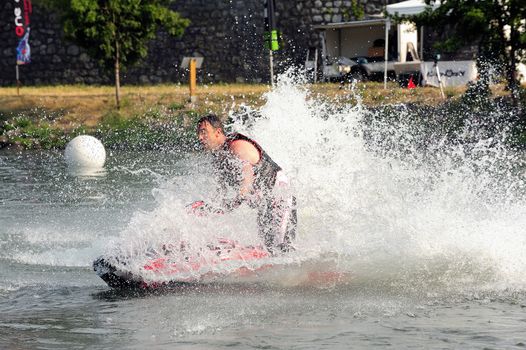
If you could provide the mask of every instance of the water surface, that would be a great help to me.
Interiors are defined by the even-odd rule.
[[[232,127],[254,136],[293,179],[300,205],[297,251],[277,261],[275,268],[247,280],[229,278],[193,288],[149,294],[112,292],[93,272],[90,264],[98,255],[122,249],[141,249],[170,240],[193,240],[200,243],[219,235],[227,235],[244,242],[258,242],[253,214],[247,207],[228,217],[201,219],[185,215],[184,205],[208,195],[212,187],[205,157],[168,152],[110,152],[104,172],[85,174],[68,171],[61,153],[0,151],[0,349],[71,349],[80,348],[171,349],[177,347],[188,349],[250,348],[285,349],[411,348],[416,349],[524,348],[526,343],[526,257],[524,171],[515,165],[525,156],[482,142],[476,145],[436,146],[432,159],[407,145],[381,152],[371,140],[365,143],[359,121],[364,112],[357,106],[328,115],[326,105],[308,100],[302,90],[285,84],[267,96],[269,102],[259,111],[263,117],[249,126],[238,119]],[[403,139],[410,131],[399,126],[400,134],[379,124],[377,136]],[[332,280],[311,278],[327,272],[336,272],[339,277]]]

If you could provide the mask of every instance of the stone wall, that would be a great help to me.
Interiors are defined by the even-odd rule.
[[[123,72],[122,83],[145,84],[183,82],[187,80],[185,71],[178,67],[183,57],[197,55],[204,56],[204,64],[199,76],[202,81],[249,82],[268,81],[268,52],[263,45],[263,0],[178,0],[172,7],[192,22],[181,39],[176,39],[162,32],[151,43],[148,57],[138,66]],[[111,76],[102,71],[98,63],[90,58],[83,49],[65,40],[57,15],[40,6],[37,0],[33,0],[32,29],[30,40],[33,63],[20,67],[21,80],[24,85],[81,83],[90,84],[106,84],[112,81]],[[318,33],[312,29],[313,25],[356,19],[356,9],[363,11],[365,16],[380,13],[386,4],[385,0],[276,0],[277,24],[283,35],[283,48],[275,54],[277,71],[282,70],[292,64],[302,65],[309,47],[321,47]],[[15,85],[16,38],[14,31],[13,0],[5,0],[0,5],[0,86]]]

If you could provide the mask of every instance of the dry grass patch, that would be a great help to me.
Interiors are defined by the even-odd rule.
[[[48,111],[56,116],[55,123],[66,129],[70,129],[79,125],[93,126],[99,123],[105,114],[116,112],[114,87],[108,86],[90,86],[75,85],[71,86],[27,87],[21,88],[19,97],[15,88],[0,88],[0,113],[21,113],[39,109]],[[181,111],[190,110],[200,113],[225,112],[234,104],[243,104],[258,105],[262,104],[261,95],[270,89],[265,85],[233,84],[229,85],[215,85],[199,86],[198,91],[198,104],[189,104],[189,91],[188,86],[182,85],[130,86],[121,87],[121,109],[117,112],[124,117],[128,117],[145,114],[153,108],[163,106]]]
[[[244,104],[257,108],[265,103],[263,95],[271,89],[268,85],[258,84],[214,84],[197,86],[198,101],[195,105],[188,102],[189,90],[187,85],[167,84],[151,86],[122,86],[121,109],[117,111],[115,105],[114,86],[96,86],[74,85],[34,87],[21,87],[19,97],[15,87],[0,88],[0,114],[28,113],[35,110],[44,111],[53,116],[52,124],[67,131],[80,126],[93,127],[100,123],[105,115],[118,113],[122,118],[127,118],[145,115],[154,109],[165,108],[172,110],[166,116],[180,116],[186,113],[214,113],[223,114]],[[367,106],[404,103],[417,103],[436,105],[443,101],[438,88],[420,87],[411,90],[400,87],[397,83],[389,82],[386,90],[383,83],[368,82],[356,84],[353,89],[346,85],[334,83],[321,83],[304,85],[311,97],[320,98],[338,103],[358,103],[358,99]],[[456,98],[464,92],[465,88],[447,88],[445,91],[448,98]],[[494,89],[500,94],[499,88]]]
[[[257,108],[265,103],[264,94],[270,91],[270,86],[261,84],[214,84],[197,86],[198,103],[189,103],[189,86],[172,84],[149,86],[122,86],[121,109],[116,110],[114,86],[86,86],[82,85],[37,87],[23,87],[19,97],[15,88],[0,88],[0,147],[16,145],[28,148],[39,148],[62,147],[69,138],[82,133],[97,133],[108,144],[118,147],[140,147],[167,144],[188,144],[188,130],[192,131],[197,117],[206,113],[214,113],[225,116],[230,112],[240,110],[242,105]],[[438,88],[420,87],[409,90],[389,81],[386,90],[383,83],[368,82],[351,85],[341,85],[337,83],[304,84],[308,97],[335,105],[363,103],[366,107],[386,106],[400,104],[413,104],[439,107],[444,100]],[[463,95],[466,88],[444,88],[446,98],[455,102]],[[492,96],[505,96],[510,94],[502,85],[492,86]]]

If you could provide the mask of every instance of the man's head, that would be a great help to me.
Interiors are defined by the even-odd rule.
[[[219,148],[225,142],[226,138],[221,120],[215,115],[210,114],[200,118],[197,124],[197,131],[198,139],[205,149],[211,150],[215,150]]]

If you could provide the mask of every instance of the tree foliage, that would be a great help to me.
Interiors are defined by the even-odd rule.
[[[439,29],[448,28],[449,37],[438,43],[437,48],[446,51],[453,51],[463,45],[476,43],[478,47],[479,68],[484,78],[486,72],[484,62],[502,65],[509,87],[513,90],[517,87],[515,72],[517,64],[526,60],[526,1],[522,0],[443,0],[440,6],[434,11],[430,9],[419,15],[408,17],[419,25],[429,26]],[[426,0],[428,4],[432,0]]]
[[[155,37],[158,27],[163,26],[171,35],[181,36],[189,21],[183,18],[177,13],[166,7],[169,1],[155,0],[129,0],[125,1],[113,0],[70,0],[68,8],[64,10],[66,15],[64,25],[65,32],[69,38],[86,48],[108,68],[112,68],[114,59],[116,55],[116,47],[115,42],[119,44],[119,54],[121,63],[124,67],[135,63],[147,55],[147,43]]]
[[[54,5],[61,11],[66,37],[86,49],[91,56],[99,60],[106,69],[114,72],[115,76],[117,105],[119,106],[120,70],[135,64],[148,55],[148,42],[154,38],[159,28],[163,28],[171,35],[181,37],[190,20],[182,18],[179,13],[171,10],[168,6],[173,1],[167,0],[57,0]]]

